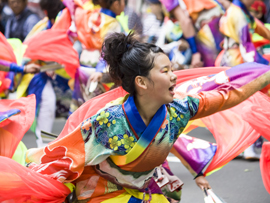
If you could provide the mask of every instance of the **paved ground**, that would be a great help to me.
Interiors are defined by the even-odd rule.
[[[270,196],[265,189],[262,182],[259,165],[259,161],[252,162],[240,159],[237,159],[232,161],[224,167],[219,171],[213,174],[207,178],[211,185],[215,193],[224,199],[228,203],[270,203]],[[203,203],[203,194],[197,186],[193,180],[193,178],[188,171],[184,168],[180,162],[174,162],[178,160],[170,154],[170,166],[173,172],[185,183],[183,188],[182,199],[181,203]],[[194,136],[210,141],[215,142],[210,132],[202,128],[195,130],[188,135]],[[28,148],[36,147],[35,138],[33,133],[29,131],[22,140]],[[64,119],[57,119],[54,124],[53,133],[59,134],[64,125],[65,121]]]

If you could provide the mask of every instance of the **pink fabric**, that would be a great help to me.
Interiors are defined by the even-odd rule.
[[[65,66],[66,71],[70,77],[74,78],[76,70],[80,66],[79,61],[78,53],[77,53],[68,37],[68,36],[65,30],[56,30],[50,29],[41,32],[35,35],[24,42],[28,46],[24,55],[24,57],[29,58],[33,60],[54,61]]]
[[[270,194],[270,142],[267,142],[263,144],[262,151],[261,155],[260,164],[261,173],[264,185],[269,194]]]
[[[36,104],[35,95],[30,95],[30,96],[22,98],[15,100],[0,100],[0,107],[1,111],[6,111],[12,109],[18,109],[22,112],[21,113],[13,116],[8,119],[10,121],[5,125],[0,127],[0,156],[4,156],[7,157],[12,158],[13,155],[19,143],[26,132],[28,131],[34,120],[35,114],[35,106]],[[2,161],[0,165],[3,163]]]
[[[46,176],[42,175],[23,166],[13,160],[6,157],[0,156],[0,172],[1,170],[0,177],[1,182],[0,187],[1,194],[0,197],[0,202],[11,203],[23,203],[27,202],[36,203],[44,202],[49,203],[55,203],[64,202],[66,197],[70,192],[70,191],[64,184]],[[6,190],[8,193],[2,192]]]

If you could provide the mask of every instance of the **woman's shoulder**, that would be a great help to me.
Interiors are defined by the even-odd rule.
[[[195,115],[198,110],[199,106],[199,99],[194,97],[186,96],[185,98],[181,99],[174,99],[171,103],[167,104],[167,108],[170,114],[191,114],[191,116]]]

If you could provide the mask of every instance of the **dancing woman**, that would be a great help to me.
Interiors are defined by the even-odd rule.
[[[242,80],[237,84],[228,88],[231,81],[215,79],[218,88],[213,90],[189,95],[185,95],[174,92],[177,77],[172,71],[171,64],[168,58],[158,46],[138,42],[131,34],[127,36],[119,33],[115,33],[107,38],[103,45],[103,57],[110,67],[110,75],[130,94],[111,102],[93,116],[83,121],[72,131],[54,141],[44,148],[30,149],[26,155],[27,166],[31,173],[36,172],[40,176],[53,179],[57,182],[68,183],[73,182],[76,186],[76,198],[78,202],[140,202],[144,201],[155,202],[168,202],[153,179],[155,168],[163,163],[178,137],[184,129],[189,120],[200,118],[231,107],[243,101],[270,82],[270,70],[268,66],[262,66],[256,74],[252,74],[252,80],[245,80],[249,72],[254,71],[259,64],[248,64],[245,70],[242,66],[238,69],[247,73],[241,74]],[[14,199],[17,203],[22,196],[20,188],[23,184],[13,183],[10,179],[1,179],[0,191],[1,195],[0,200]],[[28,189],[24,191],[24,202],[27,198],[38,201],[42,200],[42,194],[34,195],[37,186],[34,181],[26,185]],[[0,168],[0,176],[11,165],[4,161]],[[34,188],[33,193],[29,192],[32,184]],[[229,70],[237,71],[237,67]],[[24,176],[23,182],[28,181]]]

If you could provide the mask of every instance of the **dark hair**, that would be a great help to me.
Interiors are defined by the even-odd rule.
[[[103,8],[109,9],[113,3],[113,2],[117,1],[121,1],[119,0],[92,0],[92,3],[95,5],[99,5]]]
[[[136,92],[134,81],[136,76],[140,75],[148,78],[150,70],[154,67],[154,60],[157,53],[164,53],[161,48],[153,44],[145,43],[141,43],[135,39],[134,34],[130,33],[127,37],[124,33],[113,33],[105,39],[102,48],[102,56],[109,66],[109,73],[114,81],[123,87],[123,89],[130,93],[133,96]]]
[[[47,13],[49,20],[55,19],[58,13],[65,8],[64,4],[60,1],[62,0],[41,0],[40,3],[39,3],[42,10],[46,10],[47,12]]]

